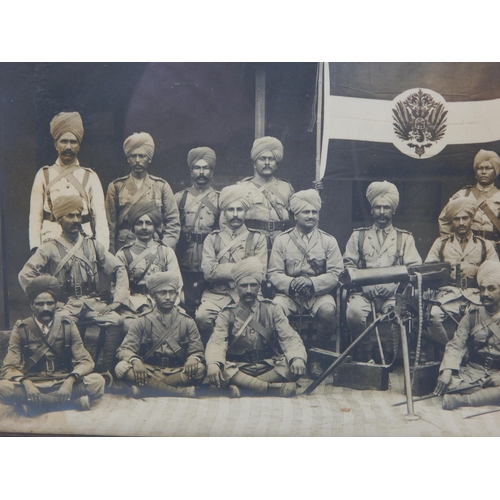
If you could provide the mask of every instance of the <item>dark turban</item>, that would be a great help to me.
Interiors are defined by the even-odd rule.
[[[225,210],[227,206],[236,201],[241,202],[246,212],[250,207],[250,202],[247,196],[248,192],[246,188],[239,184],[235,184],[226,187],[221,190],[219,198],[219,205],[221,210]]]
[[[28,285],[26,289],[26,294],[31,303],[42,293],[47,292],[53,296],[56,301],[59,300],[60,294],[60,285],[58,280],[54,276],[48,275],[42,275],[37,277],[31,281]]]
[[[153,139],[150,134],[143,132],[135,133],[130,136],[124,141],[123,147],[126,157],[130,154],[136,149],[142,146],[146,149],[146,153],[150,161],[152,160],[155,148],[155,145]]]
[[[473,165],[475,171],[479,165],[484,161],[489,161],[495,170],[496,176],[498,176],[500,171],[500,158],[496,152],[481,149],[475,156]]]
[[[479,285],[482,286],[485,281],[492,282],[500,285],[500,262],[491,260],[487,260],[478,268],[477,275],[477,280]]]
[[[389,206],[395,211],[399,204],[399,193],[397,187],[393,184],[385,180],[381,182],[376,181],[371,183],[368,187],[366,192],[366,196],[371,206],[372,206],[377,202],[379,198],[383,197]]]
[[[270,151],[272,152],[278,164],[283,158],[284,149],[282,143],[277,139],[273,137],[267,136],[255,140],[251,152],[251,157],[254,162],[263,152]]]
[[[189,167],[193,168],[196,163],[200,160],[205,160],[212,169],[214,169],[216,164],[216,155],[215,151],[210,148],[206,147],[199,147],[190,150],[187,157],[187,162]]]
[[[62,217],[67,215],[75,211],[83,212],[83,202],[82,198],[78,195],[68,195],[66,196],[62,196],[54,199],[52,203],[52,211],[54,216],[57,221]]]
[[[476,204],[473,197],[459,197],[452,200],[446,205],[445,215],[447,220],[451,222],[453,218],[459,214],[460,212],[464,211],[471,217],[473,217],[477,209]]]
[[[318,211],[320,211],[322,203],[320,196],[317,190],[313,189],[306,190],[300,191],[293,195],[290,201],[290,207],[291,211],[295,214],[299,213],[310,205],[314,207]]]
[[[166,271],[153,274],[148,277],[146,281],[148,292],[152,294],[166,289],[167,287],[171,287],[178,291],[180,283],[179,275],[172,271]]]
[[[251,277],[260,283],[264,280],[265,272],[262,262],[256,257],[249,257],[234,264],[232,271],[232,277],[236,284],[243,278]]]
[[[64,133],[70,132],[74,134],[80,144],[82,140],[84,133],[83,123],[80,114],[77,112],[62,112],[55,116],[50,123],[50,133],[56,142]]]
[[[131,207],[128,213],[128,219],[129,227],[132,228],[139,219],[144,215],[148,215],[156,228],[160,227],[162,219],[161,212],[158,206],[154,201],[146,201],[140,200]]]

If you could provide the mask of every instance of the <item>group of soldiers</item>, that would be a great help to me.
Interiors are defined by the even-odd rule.
[[[296,193],[290,183],[275,177],[285,149],[277,138],[263,137],[255,140],[251,153],[255,174],[217,192],[212,186],[217,154],[207,146],[190,150],[187,159],[193,185],[175,194],[166,180],[148,174],[154,151],[154,139],[146,132],[135,133],[125,140],[123,147],[131,173],[110,183],[105,197],[97,174],[77,161],[84,130],[79,113],[58,113],[49,125],[58,155],[55,165],[42,167],[35,177],[31,197],[29,228],[31,255],[19,274],[19,281],[28,298],[33,315],[15,324],[1,372],[0,402],[16,405],[26,416],[71,405],[87,411],[108,385],[136,397],[165,395],[195,397],[200,387],[208,387],[234,398],[246,394],[295,396],[298,379],[307,373],[316,379],[325,369],[317,359],[309,359],[303,341],[288,319],[291,314],[309,314],[317,319],[316,347],[329,348],[338,307],[333,296],[343,269],[422,265],[412,234],[391,224],[400,202],[397,187],[388,181],[370,183],[366,192],[374,225],[354,230],[343,256],[334,237],[318,228],[322,185]],[[427,331],[430,340],[445,349],[435,394],[444,395],[442,408],[451,409],[465,405],[500,404],[500,263],[498,257],[500,193],[493,183],[500,170],[500,159],[495,152],[480,150],[474,161],[477,184],[458,191],[439,216],[440,234],[424,262],[449,262],[454,268],[452,283],[434,291]],[[345,314],[351,338],[356,339],[377,316],[393,308],[397,284],[380,284],[349,291]],[[355,353],[359,362],[379,363],[394,354],[394,335],[378,345],[374,335],[364,338]]]

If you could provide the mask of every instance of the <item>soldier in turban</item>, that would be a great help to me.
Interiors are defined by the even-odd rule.
[[[250,205],[247,215],[246,223],[248,228],[257,230],[267,237],[268,250],[270,252],[274,238],[290,226],[289,221],[290,199],[294,192],[292,185],[287,181],[275,177],[279,165],[283,158],[284,149],[282,143],[276,138],[267,136],[256,139],[253,144],[251,155],[254,166],[254,175],[243,179],[239,184],[244,187],[249,199]]]
[[[126,244],[116,253],[116,257],[123,263],[128,273],[130,294],[128,308],[121,311],[126,332],[134,318],[147,309],[153,309],[153,304],[147,284],[147,280],[158,273],[169,271],[177,275],[182,289],[182,280],[178,262],[174,250],[161,242],[154,240],[155,231],[162,225],[161,211],[153,201],[141,200],[130,209],[128,217],[130,228],[135,238],[131,243]]]
[[[373,182],[367,187],[366,196],[371,206],[371,212],[374,222],[372,226],[355,229],[347,244],[343,259],[345,268],[373,268],[403,265],[408,266],[420,265],[422,261],[416,248],[414,239],[410,232],[393,226],[392,221],[399,203],[399,192],[395,185],[386,181],[381,182]],[[352,338],[356,338],[366,329],[369,316],[373,316],[380,312],[385,313],[395,304],[395,292],[397,284],[368,285],[350,294],[348,300],[346,311],[347,322]],[[363,339],[358,348],[357,357],[359,361],[366,362],[373,360],[384,363],[390,355],[394,357],[394,344],[399,340],[399,330],[393,329],[392,334],[393,338],[382,338],[381,342],[382,346],[375,352],[376,339],[374,334]],[[385,332],[380,328],[380,335],[384,337]]]
[[[296,380],[305,373],[307,356],[304,345],[299,335],[290,325],[280,306],[259,296],[260,287],[266,271],[260,260],[252,256],[233,264],[232,275],[239,298],[239,303],[227,306],[222,310],[217,320],[215,328],[206,348],[207,370],[207,377],[210,384],[216,387],[229,388],[231,397],[239,397],[242,390],[259,395],[292,397],[296,392]]]
[[[179,239],[180,230],[179,213],[171,187],[164,179],[149,174],[148,170],[153,157],[155,147],[153,139],[150,134],[143,132],[133,134],[124,141],[123,148],[131,170],[130,174],[112,181],[109,185],[106,197],[106,210],[109,227],[110,239],[110,251],[115,254],[125,243],[129,243],[134,240],[134,233],[130,230],[129,213],[140,200],[153,202],[160,211],[162,220],[155,234],[155,239],[162,239],[165,244],[174,249]]]
[[[498,229],[500,222],[498,218],[500,213],[500,190],[493,184],[500,171],[500,158],[496,152],[484,150],[480,150],[476,155],[474,159],[473,166],[477,184],[466,186],[453,195],[450,201],[462,197],[469,197],[474,201],[477,208],[472,221],[472,230],[475,235],[480,236],[489,240],[493,243],[497,252],[500,251],[497,244],[500,239],[500,232]],[[451,233],[451,225],[449,217],[447,215],[447,205],[443,209],[439,217],[439,228],[441,236],[445,236]]]
[[[295,227],[284,232],[276,238],[270,255],[268,274],[269,279],[278,292],[272,301],[281,307],[287,316],[296,313],[309,313],[318,319],[318,329],[316,341],[316,347],[325,349],[329,347],[336,310],[335,300],[332,294],[338,282],[338,277],[343,268],[342,256],[336,240],[333,236],[318,229],[319,215],[321,207],[321,199],[315,188],[294,193],[289,203],[297,222]],[[309,372],[312,377],[317,378],[322,372],[322,367],[318,359],[312,359]]]
[[[30,205],[29,228],[30,249],[32,253],[46,240],[60,236],[61,229],[53,212],[53,206],[59,196],[76,195],[81,198],[83,207],[82,214],[82,225],[85,232],[90,236],[95,236],[107,249],[109,240],[109,234],[106,216],[103,190],[97,174],[91,169],[80,166],[77,158],[84,132],[82,120],[78,112],[60,113],[54,117],[50,124],[50,132],[54,139],[58,157],[54,165],[50,166],[45,166],[37,172],[32,189]]]
[[[0,391],[0,401],[5,404],[14,404],[26,416],[33,416],[42,412],[68,408],[70,403],[80,410],[89,410],[91,402],[103,395],[105,382],[101,375],[92,373],[95,364],[84,346],[74,320],[57,310],[57,301],[60,296],[60,283],[55,277],[48,275],[41,275],[32,280],[26,290],[33,316],[16,322],[10,337],[8,351],[1,370]]]
[[[195,397],[195,386],[201,383],[206,373],[204,362],[204,351],[200,336],[194,320],[175,305],[178,297],[180,282],[178,273],[170,271],[153,274],[148,277],[146,284],[155,302],[154,310],[141,315],[134,320],[122,344],[118,350],[117,355],[119,361],[115,369],[116,376],[130,384],[133,397],[156,396],[176,396]]]
[[[175,198],[180,214],[181,230],[180,239],[176,250],[184,280],[185,302],[186,311],[193,315],[196,308],[198,297],[194,289],[194,284],[203,280],[203,274],[201,266],[203,243],[208,235],[218,227],[220,211],[219,204],[219,192],[213,189],[211,184],[216,163],[216,154],[210,147],[199,147],[189,150],[187,161],[192,181],[192,186],[175,193]]]
[[[61,228],[61,236],[47,241],[41,245],[25,264],[19,274],[19,280],[23,289],[28,293],[39,275],[46,273],[55,277],[61,288],[61,300],[64,304],[63,310],[78,321],[84,321],[89,324],[85,337],[86,346],[92,351],[96,346],[97,337],[101,329],[106,331],[104,341],[101,334],[103,361],[97,365],[99,371],[113,370],[116,350],[124,338],[123,321],[117,310],[129,306],[129,290],[127,272],[123,263],[108,251],[99,240],[86,235],[82,230],[83,206],[81,196],[74,194],[57,197],[53,205],[53,216]],[[99,274],[103,274],[114,280],[113,299],[109,305],[99,298],[101,287],[99,280]]]
[[[461,406],[473,406],[500,405],[500,337],[499,333],[500,321],[500,265],[498,261],[487,260],[479,268],[477,272],[477,280],[479,285],[481,305],[473,305],[467,310],[452,339],[447,343],[440,369],[440,373],[435,391],[435,395],[443,395],[443,409],[452,410]],[[452,390],[460,393],[445,394]],[[467,364],[463,362],[467,354]]]
[[[235,263],[252,256],[259,258],[263,268],[267,268],[267,247],[266,238],[256,230],[248,229],[245,224],[246,215],[249,205],[246,188],[241,184],[226,187],[220,192],[219,203],[227,224],[223,229],[213,231],[204,241],[201,266],[204,276],[208,284],[203,293],[200,304],[195,314],[195,318],[205,343],[212,331],[218,314],[224,307],[238,300],[231,274]]]
[[[477,208],[473,197],[460,197],[451,200],[447,205],[445,214],[451,229],[451,234],[437,239],[432,246],[425,260],[426,263],[435,262],[448,262],[453,266],[452,281],[448,286],[440,287],[435,298],[441,304],[442,308],[436,305],[432,306],[430,313],[428,331],[429,336],[443,348],[452,337],[455,330],[456,324],[449,316],[458,321],[462,318],[468,308],[474,305],[480,305],[480,296],[476,276],[480,265],[487,260],[498,261],[498,257],[492,242],[472,233],[473,218]]]

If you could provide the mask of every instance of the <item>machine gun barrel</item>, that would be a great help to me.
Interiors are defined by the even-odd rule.
[[[388,266],[390,267],[385,267],[358,269],[348,268],[341,272],[339,277],[339,281],[343,286],[356,287],[380,284],[399,282],[404,280],[408,282],[409,278],[408,270],[406,266]]]

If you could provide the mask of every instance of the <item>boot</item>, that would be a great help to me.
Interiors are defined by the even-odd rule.
[[[285,382],[283,383],[270,383],[268,387],[268,396],[295,397],[297,386],[295,382]]]
[[[175,387],[168,384],[163,380],[153,377],[149,377],[148,380],[147,385],[145,389],[149,389],[150,391],[157,392],[164,396],[190,397],[192,398],[196,397],[195,389],[193,386],[185,387]],[[143,391],[141,387],[141,394]]]
[[[234,385],[241,389],[245,389],[254,392],[262,394],[266,393],[268,389],[268,383],[257,378],[246,374],[240,371],[238,371],[229,381],[230,385]]]
[[[274,368],[256,377],[257,378],[265,382],[272,383],[282,382],[286,382],[286,378],[282,377]]]
[[[482,389],[471,394],[445,394],[443,398],[442,407],[445,410],[452,410],[460,407],[467,406],[472,407],[487,406],[491,405],[500,406],[500,387],[491,387],[489,388]]]
[[[84,395],[79,397],[74,400],[74,404],[77,410],[82,411],[88,411],[91,409],[89,396],[88,395]]]

